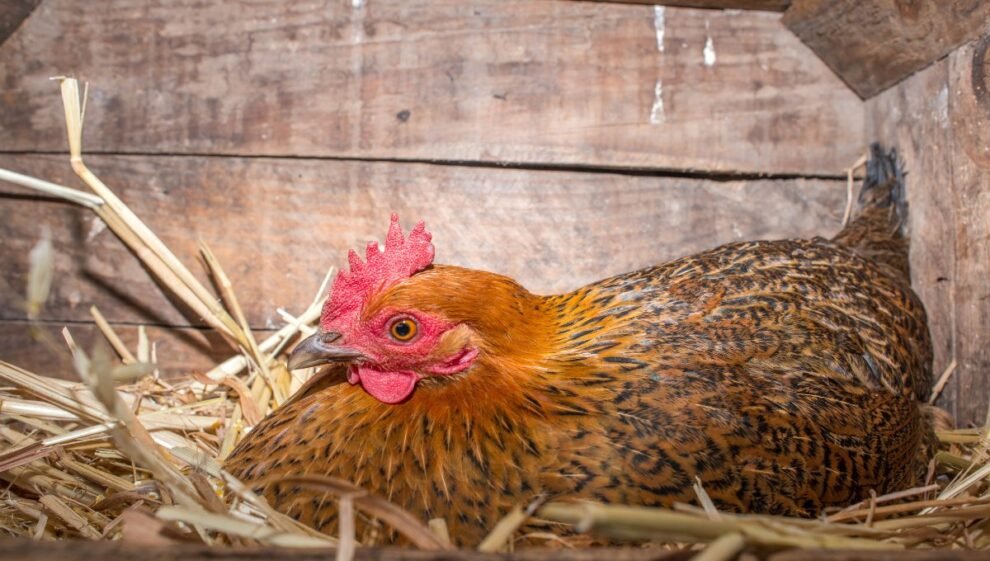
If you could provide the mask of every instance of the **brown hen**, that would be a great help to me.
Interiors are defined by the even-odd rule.
[[[537,296],[503,275],[432,263],[433,247],[421,223],[405,239],[394,218],[383,254],[372,244],[365,264],[352,252],[350,272],[339,275],[324,310],[319,333],[299,345],[292,358],[293,367],[333,362],[350,383],[318,383],[257,425],[226,463],[229,470],[249,482],[282,475],[319,474],[344,478],[387,498],[423,518],[445,518],[455,540],[463,545],[475,544],[511,508],[539,494],[636,505],[665,505],[696,500],[692,489],[697,477],[718,508],[733,511],[812,516],[829,507],[912,485],[928,463],[932,430],[919,405],[929,394],[932,354],[924,309],[909,285],[903,178],[896,157],[874,146],[856,217],[836,238],[734,243],[654,267],[605,279],[564,295]],[[269,485],[264,491],[276,507],[324,531],[334,532],[336,503],[292,486]]]

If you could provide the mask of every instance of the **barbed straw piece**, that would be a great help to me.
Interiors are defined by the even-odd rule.
[[[95,209],[103,205],[103,200],[96,196],[40,179],[0,168],[0,180],[31,189],[49,195],[72,202],[90,209]]]
[[[710,497],[705,490],[699,477],[695,476],[695,482],[692,487],[707,517],[712,520],[720,521],[722,518]]]
[[[523,509],[521,505],[515,505],[495,526],[482,541],[477,548],[478,552],[491,553],[511,550],[512,537],[518,529],[522,527],[546,501],[546,495],[540,495]]]
[[[115,233],[125,228],[164,265],[171,274],[166,276],[187,288],[199,305],[193,305],[194,309],[207,308],[208,314],[203,318],[209,321],[212,317],[216,329],[246,348],[247,343],[239,326],[216,301],[216,297],[206,289],[151,230],[94,174],[87,168],[82,157],[82,142],[83,116],[77,79],[64,77],[56,77],[60,82],[70,153],[70,162],[74,171],[96,194],[112,212],[107,214],[115,218],[114,224],[104,220]],[[169,282],[170,289],[175,282]]]
[[[320,309],[318,307],[309,309],[297,318],[295,322],[291,322],[264,340],[260,342],[258,346],[260,350],[272,356],[278,354],[283,347],[300,330],[301,326],[308,325],[316,321],[319,316]],[[205,376],[215,383],[228,376],[235,376],[247,366],[248,360],[244,355],[238,354],[227,359],[207,372]]]
[[[855,199],[854,175],[856,171],[866,165],[869,157],[868,153],[860,157],[851,167],[846,169],[847,175],[847,191],[846,204],[842,221],[842,228],[847,225],[851,217]]]
[[[193,508],[174,506],[166,506],[160,508],[156,513],[157,517],[163,520],[181,522],[207,530],[222,532],[227,534],[256,540],[268,544],[285,547],[314,548],[329,548],[333,543],[313,536],[307,536],[280,532],[264,524],[238,519],[228,515],[211,513]]]
[[[111,432],[118,447],[132,459],[151,471],[159,481],[167,484],[170,491],[181,504],[198,507],[202,504],[192,483],[166,458],[165,453],[130,409],[117,394],[110,371],[108,357],[98,349],[90,361],[79,349],[74,349],[74,355],[83,355],[76,362],[80,375],[116,422]],[[90,367],[84,370],[83,365]]]
[[[90,312],[98,328],[110,344],[118,354],[124,364],[132,364],[138,361],[124,344],[118,335],[95,305],[90,307]]]
[[[86,519],[72,510],[63,500],[53,495],[46,495],[39,498],[39,502],[41,502],[50,513],[58,517],[67,524],[78,531],[85,537],[89,539],[100,539],[102,536],[96,529],[92,527]]]
[[[713,541],[691,559],[691,561],[729,561],[736,558],[746,545],[746,539],[742,534],[736,533],[730,533],[722,536]]]
[[[101,423],[108,422],[112,419],[98,408],[92,398],[87,399],[48,378],[42,377],[0,360],[0,380],[18,387],[37,398],[60,407],[87,421]]]
[[[286,396],[274,379],[270,371],[267,358],[260,350],[246,317],[233,289],[232,283],[206,242],[200,240],[200,251],[207,268],[212,275],[229,310],[241,328],[247,346],[245,350],[259,369],[262,377],[271,389],[277,405],[281,405],[286,400]]]
[[[258,345],[260,350],[269,354],[272,359],[282,351],[287,343],[299,332],[304,332],[319,319],[324,301],[335,269],[330,267],[324,277],[312,301],[305,311],[297,319],[279,308],[278,312],[288,323]],[[246,358],[242,355],[236,355],[207,372],[207,377],[216,381],[225,376],[232,376],[237,374],[247,366]]]

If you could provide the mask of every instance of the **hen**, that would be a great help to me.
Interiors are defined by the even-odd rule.
[[[306,473],[342,477],[383,496],[425,519],[443,516],[460,545],[476,544],[509,509],[538,495],[640,505],[665,505],[696,500],[692,488],[697,478],[720,510],[812,516],[822,509],[912,485],[931,455],[932,429],[920,405],[930,390],[932,350],[923,307],[909,285],[902,172],[895,156],[874,146],[856,217],[835,238],[734,243],[665,264],[609,278],[562,295],[535,296],[510,278],[483,271],[433,264],[434,248],[422,222],[405,239],[394,214],[383,251],[369,243],[366,263],[350,252],[350,272],[340,272],[323,310],[318,333],[300,344],[289,359],[294,368],[333,362],[349,383],[318,383],[257,425],[230,457],[226,467],[248,482]],[[264,491],[276,507],[325,532],[335,530],[335,503],[288,486],[268,485]]]

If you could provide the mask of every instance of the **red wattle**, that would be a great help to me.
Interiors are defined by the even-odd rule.
[[[387,404],[397,404],[407,399],[413,392],[418,381],[416,374],[407,371],[391,372],[386,372],[375,370],[363,366],[349,370],[348,381],[352,384],[360,383],[365,391],[380,401]]]

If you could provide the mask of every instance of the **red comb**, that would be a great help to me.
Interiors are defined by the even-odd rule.
[[[365,263],[353,249],[348,254],[350,272],[340,271],[332,287],[330,296],[323,307],[321,325],[326,327],[328,323],[342,316],[357,313],[372,294],[410,276],[432,264],[435,251],[431,241],[432,236],[425,228],[425,223],[421,221],[410,231],[408,238],[404,238],[397,214],[393,213],[385,244],[384,252],[380,251],[377,241],[367,244]]]

